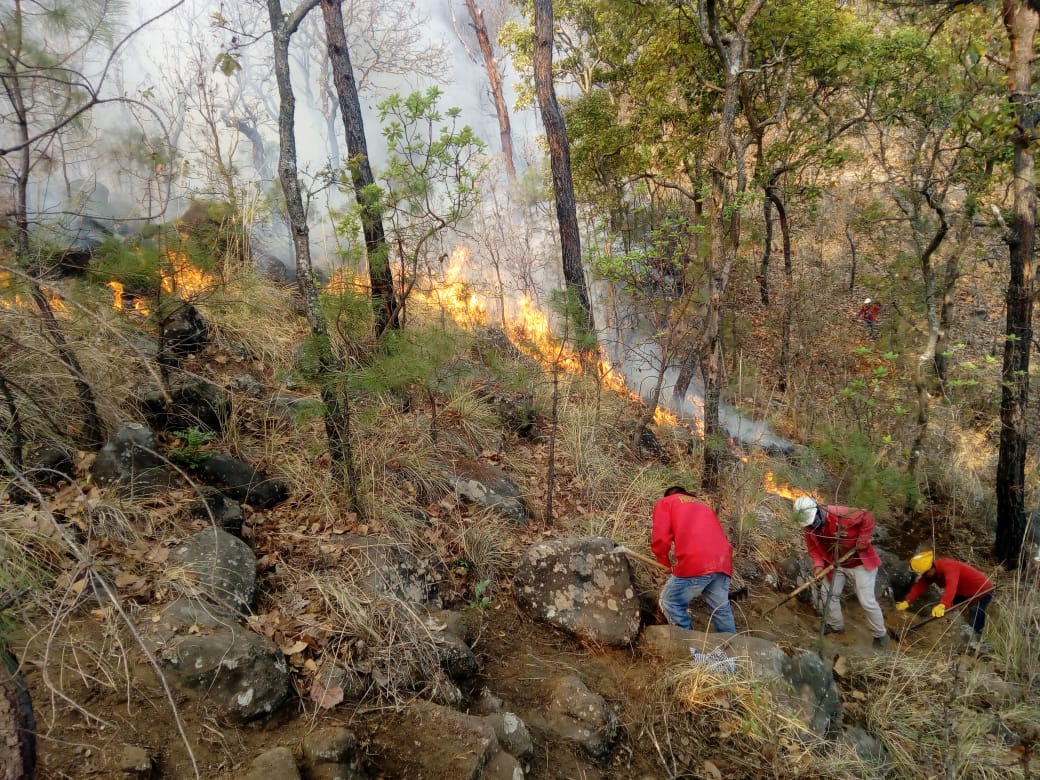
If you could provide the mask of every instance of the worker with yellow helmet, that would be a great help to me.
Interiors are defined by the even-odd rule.
[[[905,610],[933,584],[943,588],[943,595],[940,601],[931,611],[932,617],[941,618],[951,606],[969,601],[967,620],[974,630],[976,639],[980,637],[986,621],[986,610],[992,598],[993,584],[982,572],[964,563],[948,558],[935,558],[933,550],[918,552],[910,559],[910,568],[920,576],[907,593],[906,599],[895,604],[897,610]]]

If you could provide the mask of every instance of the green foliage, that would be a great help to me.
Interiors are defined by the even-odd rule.
[[[488,592],[491,583],[491,579],[484,579],[474,585],[473,596],[466,608],[480,611],[484,611],[491,605],[491,598]]]
[[[192,427],[187,429],[174,432],[180,442],[178,446],[169,448],[167,454],[170,460],[177,464],[193,470],[198,468],[208,455],[200,449],[216,438],[216,434],[211,431],[202,430],[196,427]]]
[[[876,449],[875,443],[865,434],[854,429],[825,426],[813,442],[813,446],[830,472],[837,475],[841,486],[842,498],[840,503],[863,508],[869,508],[877,514],[883,514],[888,511],[890,506],[913,506],[920,498],[920,493],[912,476],[906,474],[899,463],[890,458],[890,448]]]

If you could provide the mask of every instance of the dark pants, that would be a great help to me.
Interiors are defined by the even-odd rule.
[[[976,634],[981,634],[984,628],[986,620],[986,611],[988,606],[992,599],[992,593],[988,593],[969,605],[966,617],[968,622],[972,627]],[[965,597],[957,596],[954,600],[954,605],[960,604],[967,600]]]

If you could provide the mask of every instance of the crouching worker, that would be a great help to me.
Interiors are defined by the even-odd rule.
[[[933,551],[922,551],[913,556],[910,561],[910,568],[920,576],[906,595],[906,599],[895,605],[897,610],[905,610],[934,583],[944,590],[939,604],[932,607],[931,616],[940,619],[950,607],[969,601],[967,620],[975,633],[974,641],[979,642],[986,620],[986,610],[992,599],[993,585],[986,575],[973,567],[958,561],[946,558],[935,558]]]
[[[711,612],[714,631],[735,633],[736,629],[729,598],[729,587],[732,574],[732,547],[715,512],[707,505],[699,501],[682,487],[674,486],[666,490],[663,498],[654,504],[651,548],[660,564],[672,573],[661,592],[658,604],[670,623],[688,630],[693,628],[688,606],[695,597],[702,596]],[[668,556],[674,545],[674,567]]]
[[[876,520],[871,511],[836,505],[822,505],[810,496],[801,496],[794,501],[795,513],[804,530],[804,540],[814,567],[814,578],[819,576],[825,568],[851,553],[850,557],[839,563],[831,573],[830,599],[826,609],[826,624],[824,633],[838,633],[844,630],[844,619],[841,607],[841,595],[847,578],[853,581],[857,598],[864,613],[873,638],[873,645],[881,649],[887,645],[888,639],[882,611],[877,601],[875,592],[877,573],[882,561],[871,542]]]

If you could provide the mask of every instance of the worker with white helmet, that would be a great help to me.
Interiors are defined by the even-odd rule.
[[[942,618],[948,608],[969,600],[967,619],[975,633],[974,641],[979,641],[986,621],[986,610],[992,598],[993,584],[984,573],[964,563],[948,558],[935,558],[932,550],[916,553],[910,560],[910,568],[919,575],[904,600],[896,604],[896,610],[905,610],[934,584],[943,589],[943,595],[939,603],[934,606],[931,612],[933,617]]]
[[[814,566],[814,576],[820,576],[825,568],[851,552],[851,557],[839,563],[829,575],[831,582],[831,594],[827,608],[825,634],[844,631],[844,620],[840,599],[846,580],[851,578],[855,587],[857,598],[866,616],[875,647],[885,647],[888,640],[884,617],[875,593],[877,574],[881,560],[871,541],[875,525],[874,515],[867,510],[835,505],[823,505],[810,496],[801,496],[794,501],[795,513],[804,530],[805,543]]]

